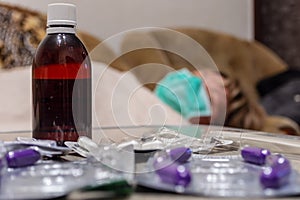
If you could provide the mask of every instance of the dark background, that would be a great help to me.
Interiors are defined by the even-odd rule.
[[[300,0],[255,0],[255,39],[261,42],[266,45],[277,53],[292,69],[296,69],[300,70]]]

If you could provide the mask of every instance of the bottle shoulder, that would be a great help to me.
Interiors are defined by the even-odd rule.
[[[84,45],[81,41],[75,34],[65,33],[57,33],[53,34],[47,34],[38,47],[35,54],[34,59],[34,63],[39,66],[44,65],[56,63],[72,63],[70,62],[77,63],[82,62],[85,60],[90,61],[88,53]]]
[[[47,34],[46,36],[41,42],[38,48],[38,50],[40,46],[46,45],[49,47],[62,48],[66,46],[75,46],[82,47],[85,49],[84,45],[80,39],[78,38],[76,34],[64,33],[57,33],[55,34]]]

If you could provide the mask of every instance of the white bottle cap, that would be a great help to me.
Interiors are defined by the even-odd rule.
[[[76,21],[76,6],[72,4],[64,3],[54,3],[48,5],[47,24],[47,26],[54,25],[67,25],[76,26],[77,22]]]

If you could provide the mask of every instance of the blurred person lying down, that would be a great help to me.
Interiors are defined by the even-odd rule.
[[[278,127],[274,127],[273,124],[278,120],[283,120],[280,116],[273,116],[266,119],[266,113],[262,107],[253,106],[250,104],[240,88],[238,81],[222,73],[216,71],[205,69],[200,71],[198,70],[190,71],[186,69],[181,69],[181,70],[170,72],[158,83],[155,89],[155,93],[160,99],[182,115],[193,124],[204,124],[223,125],[231,127],[243,128],[257,130],[263,130],[273,132],[278,132],[278,131],[289,134],[297,134],[299,130],[298,126],[294,122],[287,119],[286,126]]]

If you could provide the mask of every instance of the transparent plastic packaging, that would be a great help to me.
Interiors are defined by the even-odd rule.
[[[47,164],[35,165],[30,167],[24,168],[12,169],[6,172],[1,180],[6,183],[1,186],[0,199],[40,199],[53,198],[60,197],[65,195],[73,190],[78,189],[88,184],[92,177],[92,168],[88,165],[84,165],[72,163],[58,163],[54,164]]]
[[[93,191],[100,192],[106,190],[101,195],[108,198],[120,195],[126,195],[132,192],[134,165],[133,149],[128,147],[124,149],[117,149],[112,146],[109,145],[105,146],[100,146],[94,149],[93,155],[80,161],[68,162],[61,162],[50,160],[37,162],[33,162],[37,157],[32,153],[36,151],[32,149],[19,149],[12,153],[12,161],[18,160],[17,164],[22,164],[17,167],[9,168],[4,165],[1,167],[2,171],[0,193],[0,199],[48,199],[68,196],[77,193],[91,192]],[[4,153],[1,160],[6,160]]]
[[[17,137],[15,141],[8,141],[4,142],[4,145],[7,151],[12,151],[20,149],[29,148],[30,148],[37,151],[43,156],[52,157],[52,156],[56,156],[65,155],[71,152],[72,150],[66,147],[58,146],[55,140],[38,140],[33,138],[29,138]]]
[[[0,142],[0,188],[4,187],[3,186],[3,182],[4,183],[2,179],[3,179],[3,176],[7,170],[7,163],[5,157],[5,156],[7,152],[4,144],[1,140]]]
[[[184,163],[169,162],[164,167],[164,175],[157,170],[157,154],[148,160],[146,167],[148,173],[140,174],[137,175],[137,181],[139,185],[159,190],[184,194],[215,197],[275,197],[295,195],[300,195],[300,187],[299,189],[300,179],[299,174],[293,169],[287,159],[280,155],[268,155],[263,166],[260,162],[262,158],[258,158],[259,162],[256,164],[250,163],[245,160],[238,154],[226,156],[202,155],[193,154],[191,158]],[[178,177],[178,173],[175,169],[174,165],[179,166],[183,166],[181,171],[186,174],[190,174],[190,182],[183,178]],[[166,179],[166,174],[173,174],[173,179]],[[252,152],[252,156],[256,154],[258,150]],[[184,184],[180,184],[180,180],[185,181]]]
[[[204,137],[198,138],[195,136],[190,136],[182,134],[181,132],[174,129],[169,128],[165,127],[162,127],[151,133],[144,134],[144,136],[138,139],[132,140],[127,140],[120,143],[117,147],[123,147],[129,145],[133,145],[135,152],[146,152],[160,150],[168,149],[178,147],[183,145],[190,148],[194,152],[210,152],[213,148],[217,146],[219,147],[228,145],[233,143],[233,141],[223,139],[219,132],[212,132]]]
[[[132,179],[134,172],[134,165],[135,159],[134,150],[132,145],[127,145],[119,146],[115,144],[97,144],[89,138],[84,136],[80,136],[77,142],[72,142],[68,141],[64,144],[82,156],[87,158],[92,157],[103,164],[111,168],[128,174]],[[127,161],[120,162],[125,159]],[[126,165],[123,163],[128,163]]]

